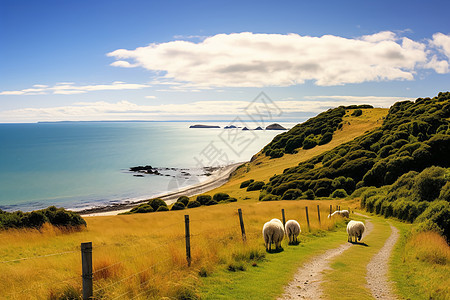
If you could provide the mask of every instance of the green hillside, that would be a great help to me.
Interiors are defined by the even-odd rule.
[[[391,107],[381,127],[293,167],[284,170],[283,174],[273,176],[260,192],[260,200],[285,200],[320,197],[344,197],[353,193],[358,196],[363,193],[362,205],[370,211],[382,214],[395,216],[410,221],[426,221],[428,227],[436,227],[448,237],[449,203],[449,187],[450,173],[447,169],[450,165],[450,130],[449,126],[450,110],[450,92],[445,92],[433,98],[419,98],[415,101],[398,102]],[[390,197],[382,197],[388,193]]]
[[[297,124],[290,130],[277,136],[263,149],[263,153],[272,158],[282,157],[286,153],[290,154],[297,153],[299,148],[308,149],[314,148],[317,145],[323,145],[328,143],[332,140],[334,132],[338,129],[342,128],[343,124],[342,121],[347,109],[355,109],[355,115],[362,115],[362,109],[374,108],[369,105],[353,105],[348,107],[342,106],[328,110],[319,114],[303,123]]]

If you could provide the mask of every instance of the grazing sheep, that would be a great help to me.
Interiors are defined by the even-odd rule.
[[[297,238],[301,231],[300,225],[297,221],[293,220],[288,220],[286,223],[285,227],[285,231],[289,239],[289,244],[297,243]]]
[[[333,213],[328,215],[328,218],[330,218],[334,216],[340,216],[349,218],[349,211],[347,210],[340,210],[339,212],[339,210],[334,212]]]
[[[264,239],[266,250],[269,251],[271,250],[271,243],[275,244],[277,250],[281,247],[281,241],[283,240],[284,236],[284,230],[283,225],[281,221],[277,219],[274,219],[270,221],[265,223],[262,231]]]
[[[276,218],[273,219],[269,222],[275,222],[282,225],[283,227],[283,225],[282,221]]]
[[[347,210],[341,210],[340,212],[341,216],[348,218],[349,218],[349,211]]]
[[[351,220],[348,224],[346,229],[348,236],[348,242],[353,242],[353,237],[355,238],[355,242],[360,241],[365,230],[364,222]]]

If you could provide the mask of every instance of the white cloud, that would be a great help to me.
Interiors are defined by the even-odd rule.
[[[156,99],[156,96],[152,95],[148,95],[150,96],[145,96],[145,98],[150,99]]]
[[[384,41],[395,41],[397,38],[395,33],[390,31],[384,31],[375,34],[362,36],[362,40],[374,43]]]
[[[102,102],[81,102],[66,106],[43,108],[27,108],[4,111],[0,111],[0,122],[25,122],[70,120],[75,121],[102,120],[168,120],[200,118],[205,119],[214,119],[220,116],[229,120],[240,115],[246,118],[245,111],[252,102],[246,101],[199,101],[181,104],[168,104],[140,105],[127,101],[112,103],[100,101]],[[359,104],[363,103],[378,106],[387,107],[396,101],[405,100],[405,97],[380,97],[368,96],[364,97],[348,96],[310,96],[303,100],[285,100],[275,101],[277,108],[282,111],[282,117],[298,113],[318,113],[330,108],[342,105]]]
[[[132,68],[138,66],[136,65],[128,63],[130,62],[124,61],[116,61],[111,64],[111,66],[127,68]]]
[[[432,69],[434,69],[437,73],[442,74],[448,73],[449,71],[449,64],[447,61],[443,60],[438,60],[437,56],[435,55],[434,54],[432,58],[426,65],[426,67]]]
[[[450,58],[450,35],[446,35],[441,33],[437,33],[433,35],[433,39],[431,40],[431,44],[438,48],[449,60]]]
[[[130,84],[119,81],[116,81],[111,84],[88,85],[84,85],[78,86],[71,82],[64,82],[56,83],[54,86],[50,87],[46,85],[33,85],[33,88],[29,88],[21,90],[15,91],[1,91],[0,95],[25,95],[48,94],[56,94],[63,95],[80,94],[89,92],[93,91],[116,90],[121,90],[140,89],[145,88],[150,86],[146,84]]]
[[[417,69],[422,68],[436,68],[442,71],[442,67],[429,63],[429,52],[425,44],[399,37],[393,32],[386,31],[357,38],[346,38],[330,35],[325,35],[321,37],[301,36],[297,34],[256,34],[249,32],[214,35],[197,43],[180,40],[157,44],[155,43],[132,50],[119,49],[107,54],[117,60],[111,65],[118,66],[117,62],[130,61],[130,65],[137,66],[164,74],[162,78],[166,81],[171,80],[188,83],[197,88],[214,87],[242,87],[287,86],[301,84],[308,80],[314,81],[316,85],[327,86],[372,81],[413,80]]]

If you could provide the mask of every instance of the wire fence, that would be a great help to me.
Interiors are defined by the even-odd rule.
[[[30,257],[26,257],[18,259],[4,261],[0,261],[0,263],[11,263],[23,261],[27,260],[31,260],[40,258],[44,258],[53,256],[57,256],[74,253],[79,252],[78,250],[73,250],[75,251],[68,251],[56,253],[43,255]]]
[[[189,216],[185,222],[175,222],[164,227],[180,227],[180,232],[180,233],[163,241],[152,247],[139,251],[133,254],[98,269],[94,269],[91,260],[90,267],[87,271],[88,276],[85,279],[85,273],[83,255],[82,251],[81,259],[83,267],[83,275],[78,275],[62,280],[55,279],[54,281],[46,282],[46,285],[53,284],[60,285],[78,280],[83,279],[83,296],[87,299],[91,297],[115,288],[124,282],[137,277],[144,273],[173,259],[169,254],[168,257],[160,259],[156,262],[137,271],[115,280],[106,284],[105,281],[100,281],[102,278],[101,273],[118,266],[142,258],[150,253],[154,253],[172,244],[185,240],[186,244],[186,258],[190,267],[190,239],[202,236],[213,237],[217,230],[220,230],[220,235],[216,236],[222,238],[226,236],[231,238],[241,233],[244,242],[248,239],[252,240],[260,238],[260,232],[252,231],[245,232],[242,216],[242,212],[236,215],[241,219],[236,221],[236,225],[225,224],[223,226],[211,227],[212,219],[199,219],[189,220]],[[80,247],[76,247],[79,249],[74,250],[9,260],[1,261],[0,263],[5,264],[52,257],[76,253],[80,251]],[[149,291],[145,289],[140,291],[153,278],[149,277],[139,283],[137,288],[138,294],[133,295],[134,290],[128,290],[110,299],[120,299],[129,296],[135,299]],[[85,297],[84,284],[86,279],[95,280],[96,287],[92,288],[91,295],[87,298]],[[19,295],[31,292],[35,289],[37,285],[31,287],[20,291],[13,291],[12,296]],[[122,248],[128,246],[122,245],[118,246],[114,245],[105,244],[92,247],[93,251],[107,247],[115,247]],[[189,225],[193,225],[196,229],[192,235],[189,230]],[[306,216],[309,225],[308,209],[305,206]],[[317,213],[320,222],[320,214],[319,207],[317,207]],[[185,233],[181,230],[185,226]],[[241,228],[241,232],[239,232],[239,224]],[[226,240],[221,242],[229,243]],[[284,208],[282,211],[284,216]]]

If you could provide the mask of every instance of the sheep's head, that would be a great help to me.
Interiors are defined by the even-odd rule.
[[[362,233],[360,233],[357,235],[358,240],[359,242],[362,238]]]

